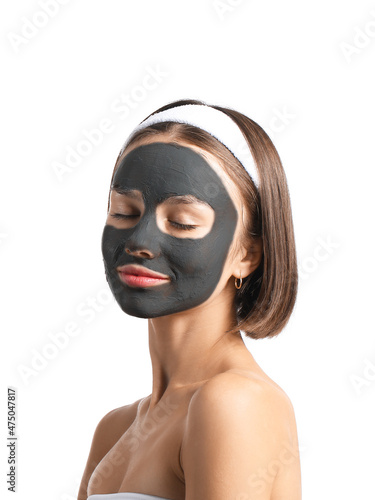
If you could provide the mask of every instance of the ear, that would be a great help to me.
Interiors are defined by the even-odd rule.
[[[244,278],[251,274],[259,265],[261,261],[263,253],[263,246],[262,237],[253,238],[249,248],[242,247],[242,258],[238,262],[234,270],[234,276],[238,278]]]

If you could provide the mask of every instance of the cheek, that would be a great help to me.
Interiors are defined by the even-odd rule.
[[[113,264],[117,263],[119,259],[124,252],[126,242],[128,238],[127,231],[117,229],[111,226],[107,225],[103,229],[101,244],[102,254],[104,259],[107,264]]]
[[[176,238],[172,241],[166,241],[164,242],[162,254],[169,262],[176,272],[176,273],[194,275],[201,273],[207,268],[208,262],[208,256],[205,248],[204,239],[201,240],[181,239]]]
[[[231,233],[212,230],[206,237],[199,239],[181,239],[168,237],[164,239],[162,250],[163,257],[167,259],[170,265],[177,275],[184,275],[185,277],[199,277],[203,279],[208,276],[217,278],[221,274],[228,252],[229,247],[232,240]]]

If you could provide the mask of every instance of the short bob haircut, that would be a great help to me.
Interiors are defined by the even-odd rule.
[[[173,122],[158,123],[138,131],[129,141],[125,150],[118,155],[113,174],[114,175],[121,157],[125,156],[127,148],[134,144],[154,137],[158,134],[168,135],[172,142],[182,141],[194,145],[215,156],[224,170],[236,185],[244,205],[244,209],[248,215],[246,227],[243,228],[241,238],[245,246],[249,248],[252,240],[261,238],[263,246],[263,254],[260,264],[249,276],[244,279],[242,287],[236,291],[234,305],[236,312],[237,324],[225,332],[229,334],[240,334],[240,329],[248,337],[256,339],[277,336],[286,325],[292,313],[296,299],[298,283],[297,261],[290,198],[285,174],[278,154],[270,138],[258,124],[240,112],[227,108],[213,105],[211,107],[221,111],[233,119],[243,133],[257,167],[259,179],[259,191],[242,165],[224,145],[207,132],[194,126]],[[188,104],[208,105],[199,100],[178,100],[160,108],[150,115],[175,107]]]

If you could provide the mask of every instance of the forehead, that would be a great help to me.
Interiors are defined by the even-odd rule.
[[[113,178],[112,187],[116,187],[125,191],[130,189],[139,190],[143,193],[145,199],[155,199],[159,201],[170,196],[186,195],[190,194],[208,203],[214,208],[231,203],[230,197],[219,176],[208,162],[197,152],[186,146],[162,142],[153,143],[139,146],[132,150],[121,160]]]

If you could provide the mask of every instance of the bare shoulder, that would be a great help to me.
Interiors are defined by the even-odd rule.
[[[193,396],[190,403],[181,448],[181,462],[188,491],[194,492],[185,497],[189,500],[204,494],[207,499],[214,498],[218,500],[235,496],[233,488],[237,490],[237,495],[249,495],[242,498],[289,500],[299,500],[299,464],[297,432],[293,406],[288,396],[279,386],[269,379],[250,373],[242,373],[231,370],[215,376],[200,387]],[[284,451],[294,449],[294,456],[287,471],[283,466]],[[271,496],[277,485],[279,490],[276,496]],[[288,482],[279,480],[288,475]],[[220,484],[216,481],[220,476]]]
[[[86,500],[87,496],[87,486],[92,473],[101,460],[116,443],[135,419],[139,405],[142,400],[141,398],[133,403],[114,409],[105,414],[100,420],[95,429],[86,465],[81,482],[78,496],[78,500]]]
[[[231,370],[215,376],[200,387],[193,397],[188,412],[199,413],[204,410],[215,415],[217,411],[223,417],[227,411],[230,416],[235,418],[234,413],[243,412],[247,414],[249,418],[259,418],[273,425],[273,430],[283,432],[295,424],[294,408],[289,397],[283,389],[272,380],[250,372],[242,372]]]

